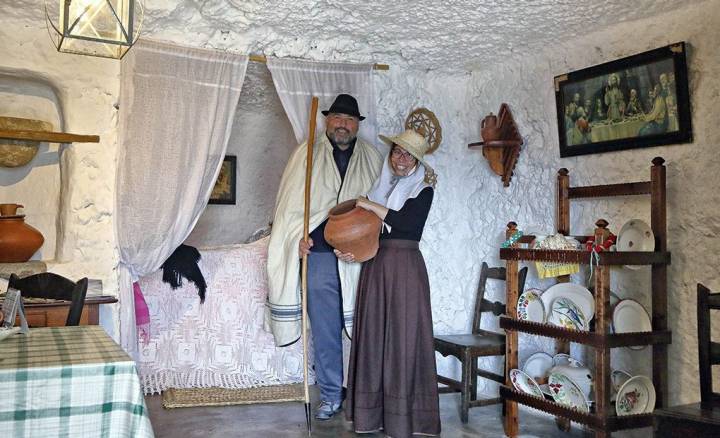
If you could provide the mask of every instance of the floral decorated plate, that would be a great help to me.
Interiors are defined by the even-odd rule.
[[[523,320],[541,323],[545,323],[545,308],[540,298],[539,290],[535,289],[528,289],[522,293],[518,299],[517,306],[517,311],[518,319]]]
[[[522,371],[537,381],[545,380],[550,369],[553,365],[553,357],[544,352],[536,352],[529,357],[525,362],[522,368]]]
[[[650,317],[642,305],[636,301],[629,299],[619,301],[614,309],[612,317],[612,328],[614,333],[648,332],[652,332],[652,327]],[[645,345],[640,345],[636,346],[630,346],[631,349],[638,350],[645,348]]]
[[[655,248],[655,241],[654,234],[651,227],[644,221],[637,219],[633,219],[625,223],[618,234],[616,245],[617,251],[647,251],[652,252]],[[640,269],[641,265],[625,265],[625,267],[632,269]]]
[[[549,288],[542,293],[541,299],[548,315],[547,318],[549,321],[553,301],[558,298],[569,298],[582,312],[588,324],[594,316],[595,304],[593,295],[588,289],[580,285],[572,283],[559,283]]]
[[[645,376],[639,375],[631,378],[626,381],[619,390],[616,399],[616,412],[618,416],[647,413],[651,413],[654,409],[655,405],[656,397],[654,386],[651,380]]]
[[[555,402],[568,407],[576,409],[582,412],[589,412],[589,403],[581,390],[571,379],[564,375],[559,373],[550,373],[548,386]]]
[[[526,374],[522,371],[518,369],[510,369],[510,375],[511,381],[513,385],[518,391],[542,398],[544,398],[543,393],[538,385],[534,379]]]
[[[587,321],[582,311],[571,299],[561,297],[554,300],[551,306],[551,310],[548,317],[548,322],[564,328],[576,330],[587,330]]]

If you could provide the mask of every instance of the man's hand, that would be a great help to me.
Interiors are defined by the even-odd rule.
[[[313,245],[313,241],[312,239],[308,237],[307,243],[305,240],[301,239],[299,242],[299,257],[301,258],[305,255],[309,255],[310,253],[310,249]]]
[[[334,253],[338,259],[339,259],[347,263],[351,263],[356,261],[354,255],[351,253],[343,253],[336,249],[334,249]]]

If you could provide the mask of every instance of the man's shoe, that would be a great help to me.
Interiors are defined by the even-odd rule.
[[[316,411],[315,418],[319,420],[327,420],[331,418],[335,414],[339,412],[342,408],[342,402],[335,402],[321,401]]]

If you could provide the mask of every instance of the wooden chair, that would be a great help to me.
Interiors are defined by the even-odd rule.
[[[462,423],[468,423],[468,408],[484,406],[502,402],[500,397],[488,399],[477,400],[477,380],[478,376],[502,383],[506,380],[503,374],[499,374],[478,368],[477,361],[478,357],[495,356],[505,356],[505,335],[501,333],[480,329],[482,313],[491,312],[496,316],[506,313],[506,306],[499,302],[491,302],[485,298],[486,284],[488,279],[506,281],[506,271],[504,267],[490,267],[483,261],[477,292],[472,329],[472,333],[466,334],[436,336],[434,340],[435,350],[444,356],[452,355],[461,361],[462,368],[460,381],[438,375],[438,382],[447,386],[438,388],[440,393],[461,392],[461,407],[460,414]],[[519,290],[523,290],[528,268],[524,267],[518,272]]]
[[[83,278],[76,283],[64,277],[54,273],[41,273],[28,276],[24,278],[20,278],[14,274],[10,275],[9,286],[20,291],[23,297],[41,298],[45,298],[71,301],[71,303],[66,322],[66,326],[75,326],[79,325],[88,285],[88,278]]]
[[[697,325],[698,335],[699,369],[701,403],[703,407],[710,408],[714,406],[720,406],[720,393],[713,392],[712,379],[712,365],[720,365],[720,343],[711,341],[711,310],[720,310],[720,293],[713,293],[706,287],[698,282],[697,289]]]

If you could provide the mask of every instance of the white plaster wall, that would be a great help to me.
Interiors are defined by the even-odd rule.
[[[698,401],[695,302],[697,281],[716,289],[720,288],[720,280],[716,267],[720,243],[717,238],[720,177],[717,171],[719,160],[716,150],[720,136],[715,109],[720,105],[720,85],[716,82],[720,68],[717,45],[720,35],[720,3],[710,0],[700,5],[638,21],[628,25],[618,25],[527,56],[519,57],[492,68],[474,73],[469,83],[467,107],[457,109],[470,111],[475,115],[472,123],[457,126],[468,141],[478,138],[477,123],[486,113],[497,110],[501,102],[509,102],[525,141],[511,186],[507,190],[500,187],[498,178],[490,174],[484,162],[471,176],[461,171],[456,184],[478,188],[470,197],[459,199],[452,214],[466,215],[473,224],[463,228],[466,239],[479,245],[464,252],[468,257],[495,260],[503,223],[515,219],[523,228],[532,224],[552,230],[554,223],[554,193],[556,170],[561,167],[570,168],[571,184],[581,185],[649,180],[650,159],[663,155],[667,164],[668,242],[673,262],[669,269],[669,323],[674,336],[670,351],[670,405]],[[678,41],[689,42],[688,63],[694,137],[694,143],[559,159],[553,80],[555,75],[579,69],[669,44]],[[639,218],[649,222],[649,204],[639,199],[626,198],[619,201],[597,200],[571,204],[572,231],[579,234],[589,233],[596,218],[606,218],[615,233],[628,219]],[[618,270],[613,272],[613,289],[623,298],[636,298],[647,306],[649,302],[649,269],[638,271]],[[643,351],[613,350],[612,366],[625,368],[633,373],[650,374],[650,351],[648,347]],[[521,359],[544,345],[527,335],[521,349]],[[459,318],[447,322],[462,321],[462,311],[455,302],[443,300],[439,307]],[[441,316],[437,328],[446,328]],[[431,276],[437,280],[438,270],[433,269]],[[447,328],[458,329],[456,322]],[[467,151],[453,158],[463,158]]]
[[[62,172],[60,176],[64,189],[59,201],[58,239],[55,260],[48,262],[50,270],[74,279],[85,276],[102,280],[106,293],[117,294],[117,276],[115,270],[118,260],[112,224],[113,198],[115,181],[116,125],[116,111],[112,106],[117,100],[119,85],[119,66],[118,61],[57,53],[50,41],[44,20],[42,1],[34,0],[20,7],[14,2],[0,2],[0,71],[0,75],[26,78],[51,86],[59,102],[59,112],[66,131],[79,134],[99,134],[99,144],[74,144],[65,148],[60,157]],[[115,333],[117,320],[111,310],[116,306],[104,306],[101,316],[102,323],[111,333]],[[57,180],[47,183],[57,184]]]
[[[37,154],[30,163],[20,167],[0,169],[0,202],[21,204],[25,207],[20,212],[26,215],[25,221],[43,234],[45,240],[43,246],[33,255],[32,260],[53,260],[55,256],[57,229],[57,214],[59,209],[60,189],[59,144],[40,143]],[[28,78],[6,74],[0,74],[0,115],[41,120],[51,123],[55,131],[61,130],[63,123],[58,99],[51,85],[38,78]]]
[[[228,145],[227,154],[237,156],[237,186],[236,193],[237,203],[233,205],[209,204],[185,243],[198,247],[242,243],[256,230],[267,225],[271,219],[277,190],[283,170],[296,141],[290,124],[275,90],[270,73],[265,64],[251,62],[248,66]]]

